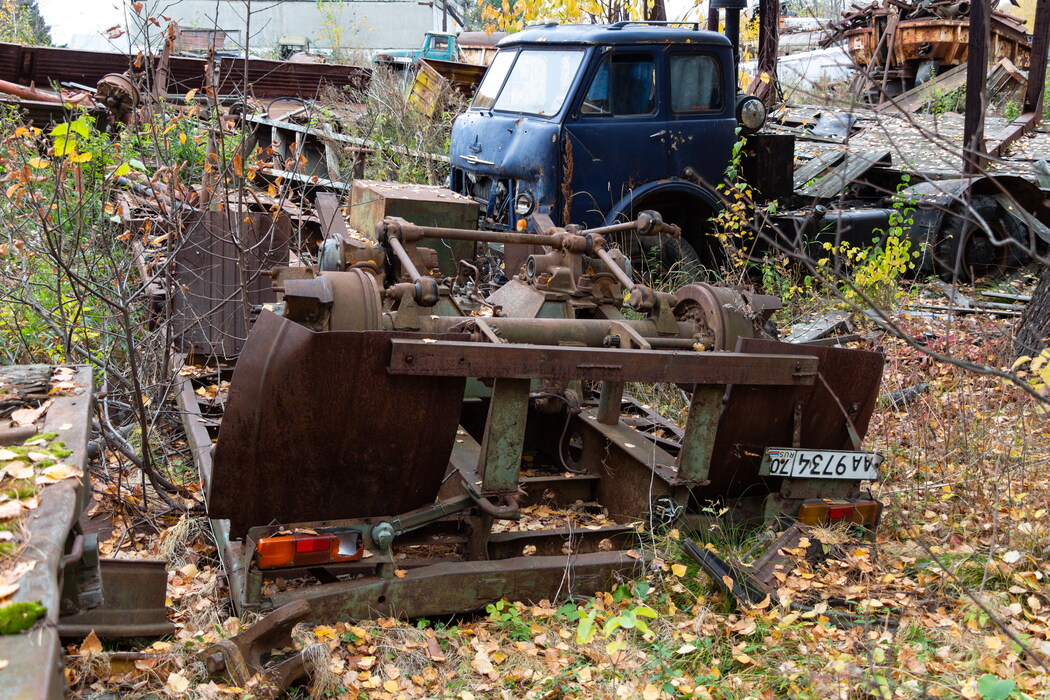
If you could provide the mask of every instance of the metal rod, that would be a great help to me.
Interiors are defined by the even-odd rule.
[[[420,226],[415,226],[422,237],[442,239],[511,244],[540,245],[554,246],[556,242],[553,236],[545,234],[474,230]]]
[[[599,248],[594,251],[598,258],[604,263],[607,268],[628,291],[635,287],[635,283],[631,279],[618,265],[616,265],[604,248]]]
[[[590,347],[604,347],[606,337],[615,333],[612,321],[601,319],[520,318],[486,317],[483,322],[510,343],[557,345],[561,342],[571,342]],[[671,347],[672,340],[685,339],[682,349],[691,348],[694,342],[704,342],[693,338],[697,328],[690,322],[678,322],[678,336],[660,336],[655,322],[648,319],[637,320],[616,320],[619,324],[630,327],[653,347]],[[430,333],[446,333],[470,320],[462,317],[427,316],[420,318],[420,331]]]
[[[399,240],[395,238],[389,238],[388,241],[391,248],[394,252],[401,264],[403,272],[407,273],[412,281],[415,282],[419,280],[421,276],[407,252]]]

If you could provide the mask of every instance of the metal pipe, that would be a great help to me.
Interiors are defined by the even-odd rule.
[[[633,280],[612,260],[607,251],[603,248],[599,248],[594,251],[598,258],[604,263],[606,267],[616,278],[625,289],[632,290],[635,286]]]
[[[413,241],[419,238],[431,238],[510,244],[543,245],[557,247],[558,243],[555,236],[544,234],[475,230],[409,225],[400,224],[401,229],[407,240]]]
[[[411,280],[415,282],[419,281],[421,276],[407,252],[401,243],[397,238],[391,237],[386,241],[397,257],[400,263],[404,272],[408,274]]]
[[[613,321],[600,319],[513,318],[497,317],[486,317],[483,322],[495,331],[502,338],[511,343],[554,345],[564,342],[579,344],[589,347],[605,347],[605,338],[614,334]],[[421,332],[432,333],[445,333],[463,331],[463,323],[469,323],[471,318],[428,316],[420,318]],[[618,324],[627,325],[653,347],[674,337],[660,335],[655,321],[647,319],[637,320],[616,320]],[[692,322],[677,322],[678,338],[687,339],[690,348],[698,329]]]

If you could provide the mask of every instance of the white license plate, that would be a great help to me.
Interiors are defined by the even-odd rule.
[[[767,448],[759,470],[759,475],[801,478],[868,480],[878,479],[878,468],[884,459],[880,453],[836,450],[821,450],[790,448]]]

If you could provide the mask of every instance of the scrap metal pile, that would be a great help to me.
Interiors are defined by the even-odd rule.
[[[850,10],[843,12],[843,19],[828,26],[826,35],[820,44],[824,48],[841,42],[857,66],[867,70],[869,80],[891,95],[906,91],[953,67],[966,64],[969,41],[969,15],[971,2],[966,0],[883,0],[866,6],[852,5]],[[989,57],[993,63],[1005,58],[1022,71],[1029,67],[1031,46],[1025,30],[1024,21],[1002,12],[993,11],[990,18],[991,42],[989,46]]]

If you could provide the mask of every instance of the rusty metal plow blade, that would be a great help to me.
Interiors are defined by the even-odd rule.
[[[368,517],[410,511],[434,502],[447,467],[459,419],[465,381],[463,377],[394,376],[387,373],[392,339],[406,335],[381,331],[316,333],[264,310],[249,337],[236,367],[215,453],[211,481],[206,483],[210,517],[230,520],[230,537],[243,537],[250,527],[264,523],[286,523]],[[432,336],[443,340],[462,336]]]

